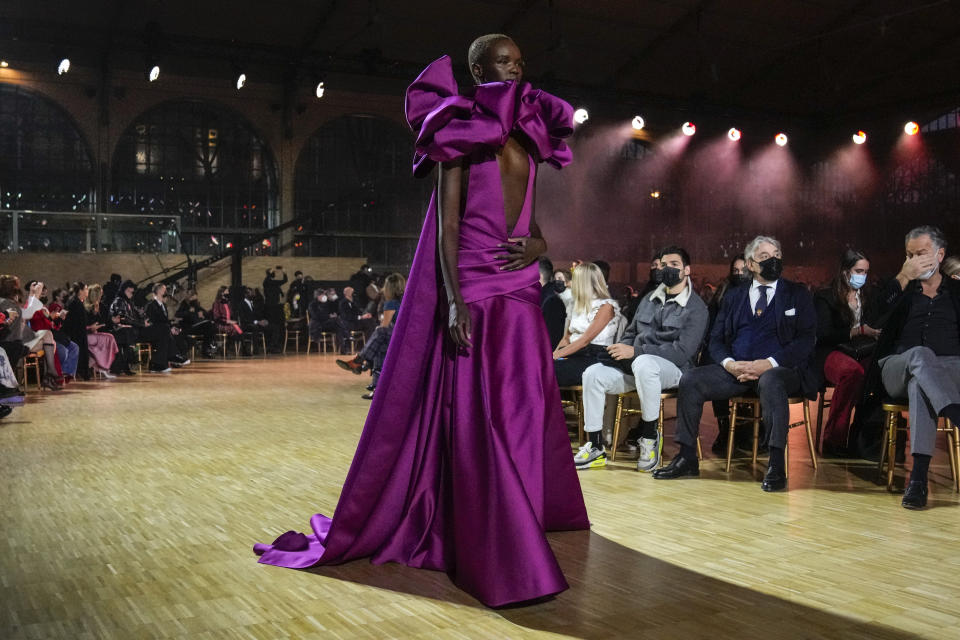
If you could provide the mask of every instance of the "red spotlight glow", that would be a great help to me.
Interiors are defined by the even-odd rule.
[[[693,123],[688,121],[683,124],[681,128],[682,132],[685,136],[693,136],[696,132],[696,125]]]
[[[864,144],[867,138],[867,134],[864,131],[860,130],[857,133],[853,134],[852,139],[854,143],[859,145]]]
[[[908,135],[913,136],[918,134],[920,129],[918,124],[913,121],[909,121],[911,122],[906,123],[904,127],[904,132]]]
[[[729,130],[727,134],[730,140],[734,141],[738,141],[741,139],[742,135],[741,131],[734,127]]]
[[[788,141],[788,137],[783,133],[778,133],[775,138],[775,143],[779,146],[785,146]]]

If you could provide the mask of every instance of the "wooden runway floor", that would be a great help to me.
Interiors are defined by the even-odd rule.
[[[874,465],[826,461],[814,476],[799,431],[794,429],[789,493],[763,494],[753,473],[742,464],[727,477],[717,460],[704,461],[702,478],[661,483],[634,471],[629,461],[580,474],[593,530],[549,536],[572,589],[542,604],[492,611],[452,586],[445,574],[391,565],[375,567],[364,560],[338,566],[297,572],[258,564],[250,548],[290,528],[305,529],[313,512],[332,513],[369,405],[359,397],[367,380],[336,369],[331,356],[297,356],[264,360],[199,362],[175,374],[71,385],[64,392],[35,394],[0,425],[0,638],[432,638],[865,638],[960,638],[960,498],[950,490],[948,461],[941,450],[933,462],[932,509],[912,513],[899,507],[900,498],[874,483]],[[706,450],[716,430],[706,430]]]

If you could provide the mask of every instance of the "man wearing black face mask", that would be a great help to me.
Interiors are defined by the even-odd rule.
[[[663,249],[660,257],[662,282],[654,291],[643,298],[620,342],[607,347],[607,356],[585,370],[582,376],[585,430],[595,444],[599,446],[606,395],[623,393],[636,389],[641,405],[641,425],[627,434],[627,439],[639,448],[638,471],[647,472],[659,467],[662,442],[657,429],[662,390],[675,388],[684,372],[693,367],[707,324],[707,307],[690,285],[690,257],[681,247],[671,246]]]
[[[759,397],[770,455],[769,465],[762,484],[763,491],[778,491],[786,488],[785,449],[789,425],[788,397],[802,393],[813,399],[818,391],[819,377],[811,362],[816,340],[817,319],[811,295],[803,285],[781,278],[782,256],[779,242],[771,237],[757,236],[746,247],[747,268],[753,273],[753,283],[730,290],[724,299],[710,336],[709,351],[715,364],[699,367],[685,374],[680,381],[676,438],[681,450],[670,464],[654,474],[657,480],[699,475],[696,445],[704,401],[724,400],[754,390]]]
[[[651,260],[648,281],[640,293],[641,298],[646,297],[662,283],[662,272],[660,259],[663,252],[658,250]]]

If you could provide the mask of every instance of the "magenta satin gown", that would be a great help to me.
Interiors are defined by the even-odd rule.
[[[472,349],[458,351],[447,336],[447,306],[438,259],[436,192],[431,200],[378,387],[333,518],[318,514],[311,517],[312,534],[254,545],[262,563],[293,568],[340,563],[369,555],[374,563],[397,562],[413,567],[446,571],[455,583],[487,605],[500,606],[555,594],[568,588],[544,531],[586,529],[589,525],[572,457],[546,330],[541,313],[537,263],[517,271],[500,271],[497,245],[507,239],[501,181],[495,154],[513,131],[526,135],[533,153],[526,201],[511,237],[528,236],[536,163],[546,161],[559,168],[572,160],[563,139],[572,132],[570,105],[525,83],[501,82],[476,86],[470,96],[459,96],[448,56],[429,65],[406,92],[406,117],[417,134],[414,175],[427,175],[436,163],[467,155],[471,161],[466,202],[460,230],[458,267],[461,289],[473,322]]]

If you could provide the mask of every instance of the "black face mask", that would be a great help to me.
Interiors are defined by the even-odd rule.
[[[673,267],[665,267],[660,270],[661,276],[661,282],[668,288],[673,288],[682,282],[684,277],[682,274],[681,269]]]
[[[783,260],[780,258],[774,256],[757,263],[761,268],[760,276],[764,279],[771,282],[779,279],[782,273],[783,267]]]
[[[663,279],[663,273],[662,269],[650,269],[650,282],[658,285],[662,283]]]
[[[553,286],[556,293],[562,293],[566,288],[565,282],[557,280],[553,280]]]

